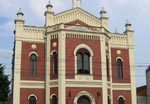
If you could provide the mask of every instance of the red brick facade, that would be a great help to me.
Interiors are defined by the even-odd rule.
[[[100,62],[101,64],[100,58],[101,60],[100,51],[100,41],[98,40],[93,40],[79,39],[67,38],[66,41],[66,79],[74,79],[76,73],[75,72],[75,60],[74,51],[77,46],[83,43],[90,47],[92,50],[94,54],[92,62],[93,75],[92,75],[94,80],[100,80],[101,78],[101,67]]]
[[[52,7],[49,3],[47,6],[47,10],[45,13],[47,24],[43,27],[30,27],[24,25],[24,21],[20,19],[16,20],[16,24],[19,23],[20,30],[16,30],[15,35],[16,35],[15,39],[16,45],[15,43],[14,68],[14,96],[14,104],[29,104],[29,97],[33,97],[36,98],[36,104],[83,104],[80,102],[85,102],[88,104],[124,104],[122,103],[118,103],[119,98],[126,104],[133,104],[133,102],[136,102],[133,92],[135,92],[134,87],[135,86],[134,79],[131,75],[135,73],[134,72],[131,67],[131,64],[134,64],[132,49],[131,38],[131,29],[129,32],[130,27],[127,28],[125,33],[121,34],[114,33],[110,33],[107,28],[107,20],[106,13],[103,9],[100,13],[103,13],[102,17],[98,18],[90,14],[79,8],[75,8],[65,12],[55,15],[53,16]],[[21,38],[20,31],[24,32]],[[32,60],[32,54],[36,55],[36,59],[34,56]],[[117,58],[121,60],[119,64],[117,61]],[[18,15],[22,15],[23,13],[18,12]],[[80,17],[84,16],[85,20]],[[81,50],[86,52],[82,53]],[[131,26],[130,24],[125,26]],[[61,23],[56,23],[59,21]],[[20,25],[22,22],[22,27]],[[56,55],[58,57],[53,57]],[[34,70],[34,73],[31,72]]]
[[[112,71],[113,69],[112,74],[112,78],[114,83],[130,83],[130,70],[133,70],[129,68],[129,50],[127,49],[113,48],[111,48],[111,55],[112,61],[111,59],[112,67]],[[121,80],[117,78],[117,71],[116,62],[117,58],[121,58],[123,62],[123,79],[121,79]],[[121,54],[117,54],[117,50],[120,50],[121,52]]]
[[[37,99],[36,103],[37,102],[36,104],[44,104],[45,103],[44,98],[45,98],[44,89],[40,89],[26,88],[21,88],[20,91],[20,96],[21,94],[20,99],[20,104],[29,104],[29,99],[28,99],[30,95],[34,94],[35,96],[36,94]]]
[[[44,75],[45,71],[44,73],[45,67],[45,48],[44,43],[40,43],[28,42],[22,42],[22,46],[21,59],[21,80],[29,80],[44,81]],[[34,52],[38,55],[37,58],[37,65],[36,76],[34,76],[30,75],[30,55],[33,51]],[[32,47],[31,47],[33,44],[36,45],[36,49],[32,49]]]

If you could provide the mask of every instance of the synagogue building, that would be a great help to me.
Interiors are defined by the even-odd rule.
[[[136,104],[136,87],[135,80],[134,55],[133,32],[131,25],[128,21],[125,25],[125,29],[123,33],[110,32],[108,28],[108,20],[107,13],[103,7],[98,18],[87,11],[81,8],[81,0],[73,0],[73,5],[71,9],[55,14],[53,10],[53,5],[49,2],[46,6],[46,10],[44,14],[45,18],[45,22],[43,27],[31,26],[25,25],[23,17],[23,12],[19,9],[15,23],[16,27],[14,33],[15,44],[14,45],[14,59],[13,82],[13,104]]]

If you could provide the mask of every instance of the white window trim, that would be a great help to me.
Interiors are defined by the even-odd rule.
[[[120,95],[119,95],[117,99],[118,100],[120,99],[118,98],[123,98],[125,102],[125,100],[126,100],[124,96]]]
[[[84,96],[88,97],[91,102],[91,104],[96,104],[95,101],[95,100],[94,96],[90,93],[86,91],[82,91],[80,92],[76,95],[74,100],[74,104],[77,104],[78,99],[82,96]]]
[[[119,58],[123,63],[123,59],[121,57],[117,57],[116,59],[116,63]]]
[[[58,96],[54,93],[52,94],[51,94],[50,98],[51,100],[53,96],[57,96],[56,97]]]
[[[31,54],[35,54],[38,58],[39,55],[35,52],[30,52],[29,55],[30,58]]]
[[[54,51],[55,52],[58,54],[57,50],[52,50],[50,54],[51,55],[53,55]]]
[[[81,44],[77,46],[74,51],[74,55],[75,63],[74,62],[75,70],[75,74],[77,74],[77,58],[76,54],[79,49],[83,48],[88,50],[90,54],[90,75],[92,75],[93,73],[92,65],[92,61],[93,55],[94,55],[92,50],[88,45],[84,44]],[[89,75],[85,75],[88,76],[89,76]],[[83,75],[84,75],[84,74],[83,73]]]
[[[53,53],[56,52],[57,53],[57,57],[58,57],[58,53],[57,50],[53,50],[51,51],[50,55],[53,56]],[[54,71],[52,67],[52,73],[53,75],[56,75],[56,74],[54,74]],[[52,59],[52,61],[54,60]],[[52,64],[54,63],[52,62]],[[53,67],[53,65],[52,66]],[[58,61],[58,60],[57,60]],[[57,69],[58,70],[58,69]],[[58,73],[57,74],[58,74]]]
[[[37,101],[37,96],[34,94],[30,94],[28,97],[28,101],[32,95],[33,96],[36,98]]]

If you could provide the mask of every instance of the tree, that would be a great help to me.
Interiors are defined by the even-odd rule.
[[[3,102],[7,101],[8,99],[8,97],[10,92],[10,88],[9,84],[10,86],[9,76],[4,74],[5,66],[0,63],[0,101]]]

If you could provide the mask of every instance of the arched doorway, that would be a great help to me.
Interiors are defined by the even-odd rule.
[[[82,96],[78,99],[77,104],[91,104],[91,102],[88,97],[84,96]]]
[[[90,93],[86,91],[82,91],[78,93],[77,94],[74,99],[74,103],[72,104],[96,104],[95,101],[95,100],[94,96]]]

